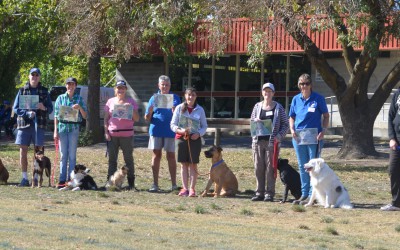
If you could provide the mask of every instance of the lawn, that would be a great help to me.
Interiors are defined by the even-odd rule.
[[[400,233],[399,212],[381,212],[379,207],[390,202],[389,181],[387,173],[387,159],[349,162],[336,160],[331,156],[326,155],[328,163],[335,171],[347,188],[355,208],[351,210],[296,206],[289,203],[279,204],[283,187],[279,179],[276,185],[277,190],[276,201],[272,203],[250,201],[255,187],[251,150],[247,148],[224,149],[224,159],[236,175],[239,181],[240,194],[235,198],[193,198],[179,197],[176,192],[167,191],[171,187],[166,160],[163,158],[160,176],[160,186],[162,191],[158,193],[150,193],[146,191],[152,185],[151,160],[151,152],[144,148],[136,148],[134,152],[137,191],[108,192],[100,191],[61,192],[54,188],[21,188],[15,187],[22,176],[18,164],[18,149],[12,145],[1,145],[0,150],[0,157],[10,173],[9,185],[0,185],[1,209],[0,249],[398,249]],[[105,184],[107,170],[104,143],[89,147],[78,148],[78,163],[88,166],[99,187]],[[297,168],[293,148],[282,148],[281,156],[289,159],[292,165]],[[201,156],[198,172],[206,174],[210,166],[209,160]],[[198,181],[197,189],[199,193],[205,186],[207,176],[201,176]],[[45,152],[53,162],[55,154],[54,149],[48,147]]]

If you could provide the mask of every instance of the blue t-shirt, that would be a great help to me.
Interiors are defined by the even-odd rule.
[[[170,124],[172,117],[173,114],[172,109],[160,108],[153,107],[153,112],[149,128],[149,134],[150,136],[159,137],[164,137],[173,138],[175,137],[175,133],[170,129]],[[174,107],[178,106],[181,102],[179,97],[175,94],[173,94],[173,107]],[[146,110],[146,114],[150,113],[149,112],[149,108],[150,106],[154,106],[154,94],[150,99],[147,106]],[[157,93],[160,94],[160,91]],[[172,94],[171,91],[170,94]]]
[[[290,117],[294,118],[295,122],[295,129],[314,128],[318,128],[318,132],[322,132],[321,117],[323,113],[328,113],[328,110],[325,99],[324,97],[314,92],[310,92],[312,93],[308,99],[304,99],[301,93],[295,96],[294,97],[291,104],[289,114]]]

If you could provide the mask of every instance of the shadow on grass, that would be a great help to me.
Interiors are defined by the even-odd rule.
[[[383,173],[387,173],[388,170],[387,167],[377,166],[366,166],[348,165],[338,165],[333,168],[335,171],[346,172],[355,172],[353,171],[361,172],[372,173],[376,172]]]
[[[375,209],[378,210],[383,206],[387,204],[375,204],[359,203],[354,203],[353,206],[354,204],[354,209],[358,209],[375,210]]]

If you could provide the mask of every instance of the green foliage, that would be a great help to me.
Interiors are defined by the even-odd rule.
[[[15,95],[15,79],[18,75],[19,70],[23,63],[29,62],[33,65],[38,65],[38,63],[43,62],[50,53],[50,41],[55,37],[55,27],[60,23],[55,11],[53,11],[57,3],[55,0],[40,0],[22,1],[4,0],[0,2],[0,20],[1,24],[0,37],[0,87],[2,90],[0,94],[0,99],[14,97]]]
[[[78,147],[82,147],[92,145],[93,143],[93,135],[92,131],[87,131],[85,130],[80,132],[78,140]]]
[[[325,217],[321,218],[321,222],[326,223],[332,223],[334,219],[331,217],[323,216]]]
[[[298,228],[301,229],[305,230],[309,230],[311,229],[307,226],[302,224],[301,225],[300,224]]]
[[[243,208],[242,210],[241,208],[240,214],[242,215],[249,216],[253,216],[254,214],[255,213],[250,210],[245,208]]]
[[[326,230],[327,233],[337,236],[335,235],[339,235],[338,231],[333,227],[327,227]]]
[[[205,214],[206,212],[205,208],[204,207],[200,205],[196,205],[195,210],[196,213],[199,214]]]
[[[293,211],[296,212],[305,212],[306,210],[304,206],[300,205],[293,205],[292,208]]]

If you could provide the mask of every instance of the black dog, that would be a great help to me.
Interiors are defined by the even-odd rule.
[[[50,188],[51,184],[50,180],[51,170],[51,163],[49,158],[45,156],[43,151],[38,151],[35,153],[35,157],[33,171],[32,180],[36,179],[35,178],[35,174],[37,174],[39,178],[37,185],[38,187],[42,187],[43,181],[43,174],[45,171],[45,173],[48,178],[49,183],[48,184]],[[35,181],[32,181],[32,188],[36,185]]]
[[[287,200],[289,190],[296,200],[300,198],[301,196],[301,184],[300,175],[292,166],[288,164],[288,160],[286,159],[279,159],[278,162],[278,169],[280,173],[280,178],[285,187],[283,195],[283,198],[281,202],[282,203],[286,202]]]

